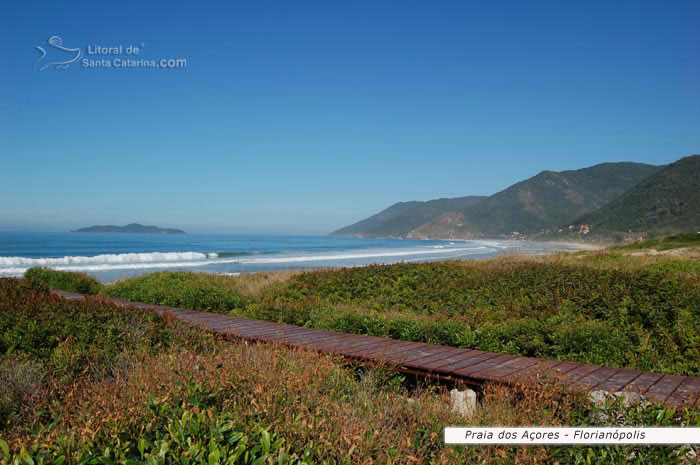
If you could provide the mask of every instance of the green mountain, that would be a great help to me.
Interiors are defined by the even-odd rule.
[[[179,229],[162,228],[155,226],[147,226],[136,223],[132,223],[125,226],[105,225],[98,225],[79,229],[70,232],[79,233],[125,233],[148,234],[186,234],[185,232]]]
[[[597,236],[613,236],[628,232],[660,235],[684,231],[700,231],[700,155],[693,155],[681,159],[665,167],[654,175],[643,181],[615,200],[597,211],[581,216],[574,223],[578,226],[582,224],[590,225],[590,234]]]
[[[439,217],[411,232],[408,237],[476,238],[481,237],[498,237],[515,232],[529,236],[548,230],[557,229],[562,225],[586,213],[591,212],[607,204],[635,185],[657,172],[659,167],[638,163],[623,162],[619,163],[605,163],[582,169],[557,172],[544,171],[533,177],[513,185],[472,206]]]
[[[418,201],[400,202],[391,206],[377,214],[346,227],[334,231],[329,235],[336,236],[388,237],[403,237],[416,228],[449,211],[461,209],[474,204],[484,199],[484,196],[467,196],[458,198],[446,198],[428,201]]]
[[[419,202],[417,206],[413,202],[396,204],[380,213],[355,224],[332,233],[337,235],[395,236],[415,238],[459,238],[502,237],[515,232],[529,236],[543,231],[555,229],[585,214],[596,210],[612,201],[637,184],[656,173],[661,167],[638,163],[623,162],[619,163],[605,163],[582,169],[558,172],[546,171],[486,198],[470,197],[469,204],[459,207],[453,204],[440,204],[440,208],[433,208],[433,202],[441,202],[449,199],[427,202]]]

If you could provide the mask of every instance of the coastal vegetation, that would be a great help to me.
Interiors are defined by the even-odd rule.
[[[614,400],[603,406],[591,403],[585,396],[547,386],[486,386],[480,391],[478,410],[466,419],[450,411],[446,386],[412,381],[381,366],[360,367],[330,356],[272,345],[226,341],[151,313],[119,307],[97,300],[66,301],[51,295],[33,280],[0,279],[0,436],[0,464],[160,464],[171,463],[190,464],[415,463],[452,464],[659,463],[691,463],[696,452],[688,446],[631,446],[561,447],[519,446],[453,447],[442,444],[442,429],[449,425],[560,425],[593,426],[613,422],[620,426],[700,426],[700,411],[694,409],[677,410],[647,403],[625,406]],[[287,275],[288,283],[302,275]],[[248,296],[257,294],[253,285]]]
[[[35,267],[26,271],[24,275],[24,279],[36,287],[43,287],[47,289],[56,289],[85,294],[96,294],[102,289],[102,285],[94,278],[84,273],[62,271],[58,272],[47,268]]]
[[[686,256],[682,254],[647,254],[646,250],[631,247],[540,257],[515,256],[483,261],[461,261],[415,264],[403,264],[285,273],[273,279],[274,273],[244,275],[236,277],[176,272],[154,273],[102,286],[94,292],[107,296],[162,305],[169,305],[344,332],[372,335],[528,356],[559,359],[683,375],[700,375],[700,339],[695,330],[700,324],[700,254]],[[659,244],[693,244],[694,235],[663,239]],[[683,252],[684,248],[670,249]]]
[[[631,243],[614,247],[614,249],[628,250],[633,249],[652,249],[657,251],[664,251],[683,248],[700,247],[700,232],[694,232],[690,233],[684,233],[671,235],[644,241],[635,241]]]

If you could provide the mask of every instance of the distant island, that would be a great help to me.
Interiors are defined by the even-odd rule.
[[[132,223],[125,226],[105,225],[97,225],[70,231],[74,233],[121,233],[144,234],[186,234],[185,232],[179,229],[166,228],[162,228],[155,226],[149,226],[136,223]]]

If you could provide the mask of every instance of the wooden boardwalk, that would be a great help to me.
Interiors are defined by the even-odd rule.
[[[520,382],[532,383],[546,379],[557,380],[567,387],[575,389],[636,392],[654,401],[662,401],[671,406],[700,405],[700,377],[686,377],[557,360],[548,360],[430,344],[335,332],[223,315],[100,297],[92,297],[61,291],[51,291],[54,295],[68,299],[94,298],[124,307],[134,307],[156,312],[162,315],[169,314],[176,320],[200,327],[212,333],[246,340],[277,343],[339,355],[357,360],[389,363],[404,372],[476,385],[486,382],[499,382],[509,384]]]

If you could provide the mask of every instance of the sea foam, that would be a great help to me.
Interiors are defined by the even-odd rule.
[[[55,258],[0,257],[0,275],[21,276],[29,267],[41,266],[63,271],[102,272],[115,270],[168,269],[205,267],[211,265],[237,264],[242,265],[258,265],[302,263],[391,258],[414,261],[415,257],[446,258],[485,253],[494,249],[484,245],[473,247],[423,247],[411,249],[386,249],[318,254],[307,253],[254,256],[243,257],[239,256],[233,257],[226,253],[176,252],[129,253],[121,254],[105,254],[93,256],[70,256]]]

